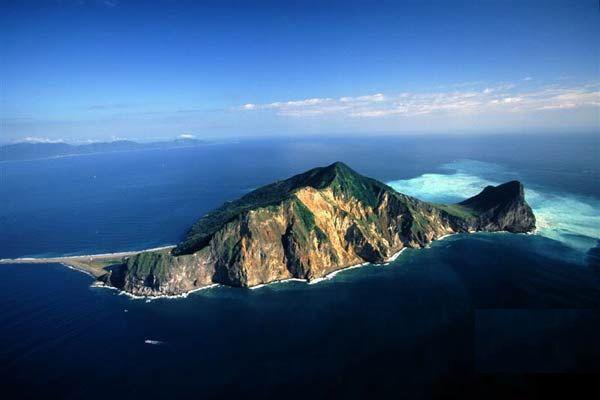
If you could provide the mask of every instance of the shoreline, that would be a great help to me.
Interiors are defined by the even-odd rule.
[[[87,259],[91,258],[96,259],[104,259],[114,257],[123,257],[138,254],[143,252],[164,250],[176,247],[176,245],[166,245],[163,246],[145,249],[128,251],[108,253],[88,254],[67,256],[45,257],[30,257],[8,258],[0,259],[0,264],[9,264],[32,263],[50,263],[54,262],[59,263],[63,260],[72,260]]]
[[[32,257],[10,258],[0,259],[0,264],[48,264],[57,263],[67,267],[89,275],[96,279],[104,275],[108,272],[107,267],[114,265],[121,264],[124,258],[145,252],[152,251],[159,251],[171,249],[175,247],[173,244],[167,246],[163,246],[141,250],[118,252],[80,255],[70,256],[48,257]]]
[[[95,261],[109,260],[114,257],[124,257],[133,255],[148,251],[157,251],[164,250],[176,247],[175,245],[169,245],[134,251],[72,256],[41,258],[30,258],[0,259],[0,264],[27,264],[58,263],[70,269],[84,273],[94,278],[99,278],[93,272],[79,266],[67,263],[69,260],[76,261],[86,261],[90,260]],[[345,271],[362,267],[369,265],[380,266],[386,266],[398,259],[401,254],[410,247],[404,247],[398,251],[381,263],[374,263],[366,262],[348,266],[330,272],[322,277],[311,280],[296,278],[289,278],[256,285],[248,287],[245,289],[254,290],[271,285],[292,282],[301,282],[309,285],[313,285],[325,281],[330,280],[340,273]],[[126,296],[133,300],[145,300],[149,302],[160,299],[175,299],[184,298],[193,293],[200,291],[214,288],[228,286],[223,284],[214,283],[182,293],[174,295],[145,296],[132,294],[115,287],[104,284],[98,281],[94,281],[90,287],[114,290],[118,291],[120,295]],[[434,242],[444,240],[452,236],[463,234],[463,232],[453,232],[441,236],[433,240],[421,249],[426,249]],[[497,232],[486,232],[489,233],[503,233],[506,231],[499,231]],[[465,234],[470,235],[477,232],[468,232]],[[534,234],[537,232],[529,232],[526,234]]]
[[[225,285],[215,283],[205,286],[188,291],[180,294],[174,295],[145,296],[137,295],[130,293],[115,287],[104,284],[98,281],[94,281],[91,286],[93,288],[114,290],[117,291],[119,296],[124,296],[128,297],[132,300],[144,300],[148,303],[154,300],[163,299],[177,299],[186,298],[193,293],[218,287]]]
[[[300,282],[310,286],[325,281],[330,280],[340,273],[345,271],[362,267],[369,265],[386,266],[397,259],[400,254],[408,248],[406,246],[387,259],[382,263],[376,264],[368,262],[361,263],[338,269],[329,273],[322,277],[311,280],[296,278],[289,278],[256,285],[245,288],[251,290],[255,290],[272,285],[293,282]],[[177,295],[168,295],[148,296],[136,295],[97,281],[90,286],[96,288],[114,290],[119,291],[118,295],[126,296],[133,300],[145,300],[146,303],[160,299],[174,299],[187,298],[190,294],[204,290],[220,287],[228,287],[225,285],[215,283],[188,291]]]
[[[0,264],[11,264],[34,263],[63,263],[64,260],[83,260],[92,258],[97,260],[115,257],[123,257],[138,254],[144,252],[165,250],[174,248],[177,245],[166,245],[162,246],[137,250],[126,251],[107,253],[88,254],[78,255],[70,255],[50,257],[30,257],[4,258],[0,259]],[[395,260],[408,247],[404,247],[384,261],[382,264],[388,263]],[[456,232],[443,235],[431,241],[431,243],[445,239],[450,236],[460,234],[460,232]],[[299,278],[292,278],[273,282],[280,282],[295,279],[303,280]],[[353,264],[352,266],[341,268],[340,270],[357,267]],[[533,232],[529,232],[526,234],[535,234],[538,232],[534,231]],[[329,274],[337,272],[335,270]],[[471,233],[478,233],[476,232],[468,232]]]
[[[247,288],[253,290],[257,289],[273,284],[292,282],[301,282],[305,283],[309,285],[313,285],[331,279],[340,273],[345,271],[362,267],[369,265],[382,266],[386,266],[397,259],[408,247],[404,247],[385,260],[383,263],[374,263],[366,262],[355,264],[335,270],[321,277],[311,280],[299,278],[289,278],[256,285]]]
[[[76,267],[76,266],[69,265],[64,263],[59,263],[62,265],[67,268],[84,274],[96,279],[97,277],[90,272],[84,269]]]

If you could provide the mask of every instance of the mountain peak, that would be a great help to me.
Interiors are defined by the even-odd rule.
[[[259,188],[232,202],[227,203],[221,207],[203,217],[193,225],[188,234],[186,240],[174,249],[174,254],[178,255],[191,253],[206,245],[215,232],[232,219],[249,210],[278,204],[294,195],[298,190],[309,187],[319,190],[330,188],[337,195],[353,198],[371,206],[375,205],[381,192],[385,190],[392,190],[385,185],[373,179],[361,175],[342,162],[337,161],[327,166],[314,168],[303,173],[291,177]]]
[[[323,167],[314,168],[302,174],[293,177],[289,179],[294,182],[294,187],[297,188],[308,186],[318,189],[322,189],[331,185],[336,181],[352,180],[361,179],[364,177],[359,174],[348,166],[340,161],[337,161],[327,166]]]
[[[466,200],[460,203],[461,205],[469,207],[473,209],[481,210],[485,210],[497,205],[513,202],[524,202],[524,188],[522,183],[516,180],[513,180],[497,186],[486,186],[482,192],[477,195]]]
[[[522,183],[515,180],[496,186],[488,186],[479,194],[458,204],[473,211],[477,214],[480,221],[481,229],[488,230],[492,227],[497,230],[499,229],[514,232],[528,232],[535,229],[535,216],[525,199],[524,188]]]
[[[346,171],[350,171],[354,172],[348,165],[340,161],[337,161],[325,167],[322,168],[327,169],[331,169],[337,172]]]

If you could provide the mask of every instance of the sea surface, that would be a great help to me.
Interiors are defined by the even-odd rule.
[[[216,286],[179,299],[132,299],[116,291],[94,287],[92,277],[58,264],[0,264],[0,384],[10,398],[147,398],[365,398],[371,396],[402,398],[463,397],[533,398],[562,391],[566,384],[582,388],[590,374],[600,372],[600,268],[594,268],[587,254],[600,240],[600,135],[496,135],[492,136],[425,136],[255,140],[168,150],[149,150],[0,163],[0,258],[37,257],[106,253],[149,248],[178,243],[194,220],[228,200],[232,200],[260,186],[338,160],[405,193],[434,202],[456,202],[479,192],[487,185],[519,178],[526,186],[526,196],[539,221],[536,234],[483,233],[451,236],[420,250],[406,250],[389,266],[366,266],[345,271],[312,286],[301,282],[278,283],[251,290]]]

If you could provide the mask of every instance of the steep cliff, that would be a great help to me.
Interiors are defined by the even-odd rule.
[[[336,270],[363,262],[382,263],[405,247],[419,248],[444,235],[458,232],[493,231],[527,232],[535,229],[535,218],[530,207],[525,203],[522,183],[515,181],[494,187],[488,186],[478,195],[458,204],[448,205],[435,205],[398,193],[385,184],[359,174],[342,163],[338,162],[326,167],[313,169],[302,174],[260,188],[207,214],[192,226],[185,240],[170,252],[144,252],[126,259],[122,266],[103,278],[106,282],[133,294],[144,295],[178,294],[215,283],[245,287],[291,278],[313,280]]]

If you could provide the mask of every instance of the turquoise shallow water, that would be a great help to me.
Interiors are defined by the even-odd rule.
[[[405,192],[432,201],[457,201],[480,190],[483,185],[518,178],[525,182],[528,197],[541,223],[537,235],[489,234],[455,235],[421,250],[407,250],[389,266],[367,266],[342,272],[313,286],[298,281],[269,285],[253,290],[219,287],[196,292],[183,299],[133,300],[114,291],[91,287],[92,278],[59,265],[3,265],[0,269],[0,378],[7,391],[17,390],[21,397],[76,398],[187,398],[192,394],[205,398],[241,397],[350,397],[383,396],[427,398],[450,394],[473,399],[491,388],[499,395],[514,389],[526,394],[558,389],[560,382],[573,384],[579,374],[545,379],[540,372],[597,372],[600,347],[598,340],[600,295],[597,276],[588,266],[586,252],[598,238],[597,138],[545,139],[545,146],[527,147],[530,138],[467,138],[330,140],[253,142],[166,151],[113,154],[2,164],[0,257],[96,253],[153,247],[176,242],[195,217],[262,184],[338,159]]]
[[[600,200],[594,197],[569,193],[558,190],[549,189],[531,182],[526,189],[526,199],[534,211],[536,218],[537,234],[559,241],[584,254],[595,245],[600,235]],[[482,187],[499,184],[512,179],[523,180],[526,175],[494,163],[469,160],[459,160],[441,165],[442,173],[428,173],[409,179],[387,182],[396,190],[431,202],[444,203],[459,202],[480,192]],[[580,261],[585,262],[584,257]]]

